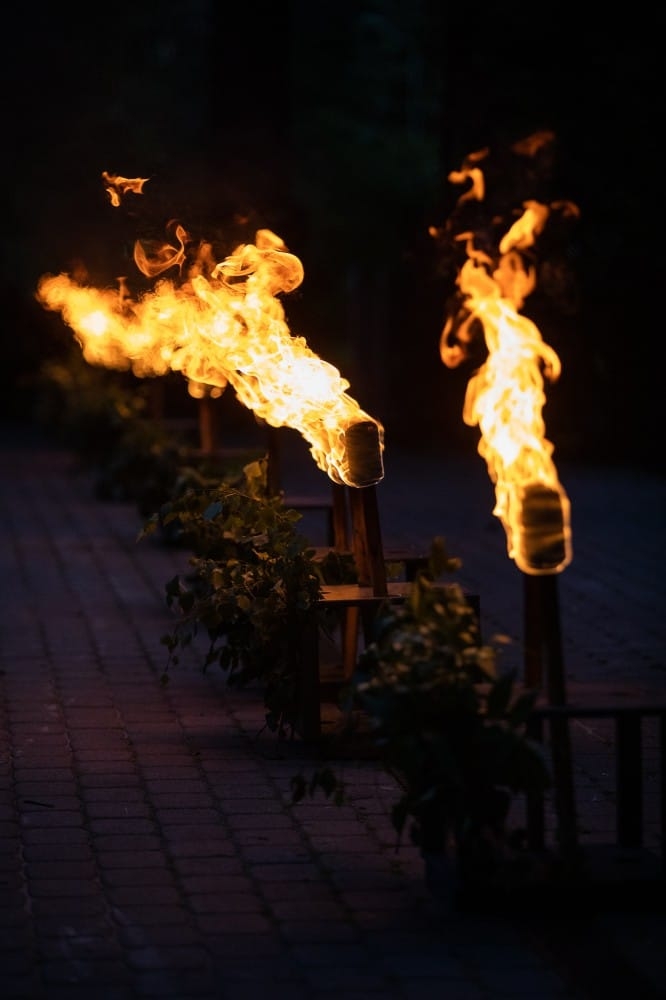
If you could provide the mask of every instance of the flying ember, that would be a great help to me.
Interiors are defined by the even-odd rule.
[[[452,369],[468,358],[482,335],[488,356],[468,381],[463,410],[464,423],[480,428],[479,454],[485,459],[495,490],[494,514],[500,519],[506,532],[508,553],[520,569],[531,575],[559,573],[572,561],[572,546],[569,499],[559,480],[552,456],[554,447],[546,438],[542,409],[545,402],[544,377],[553,382],[560,376],[560,357],[543,340],[538,327],[520,311],[537,282],[532,249],[552,211],[577,216],[577,208],[568,201],[546,205],[534,200],[525,200],[514,222],[502,231],[497,246],[488,245],[487,232],[463,231],[452,237],[465,247],[466,258],[456,277],[458,293],[446,319],[439,342],[442,362]],[[449,181],[469,184],[457,204],[483,201],[486,187],[481,165],[489,151],[483,150],[467,157],[460,170],[449,174]],[[530,155],[553,137],[539,133],[513,148],[519,155]]]
[[[155,282],[150,291],[134,298],[124,278],[112,289],[91,288],[65,273],[41,277],[36,296],[44,308],[58,312],[74,333],[88,363],[132,372],[139,377],[159,376],[177,370],[186,377],[195,395],[203,385],[214,396],[230,384],[243,404],[271,426],[295,428],[306,439],[315,462],[335,482],[351,486],[368,486],[382,479],[383,426],[367,414],[347,392],[350,386],[337,369],[314,354],[303,337],[291,335],[279,296],[300,286],[304,275],[302,263],[270,229],[259,229],[254,244],[242,244],[223,260],[215,261],[211,244],[204,242],[195,245],[182,225],[173,223],[168,243],[135,242],[134,262],[141,273]],[[102,176],[112,204],[117,207],[125,193],[141,194],[146,178],[129,179],[106,173]]]

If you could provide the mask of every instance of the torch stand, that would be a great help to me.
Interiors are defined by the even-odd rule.
[[[336,551],[352,551],[358,575],[359,586],[371,587],[373,596],[378,597],[388,597],[387,578],[375,486],[356,488],[332,484],[333,496],[333,540]]]
[[[199,443],[202,454],[209,456],[214,454],[219,449],[219,427],[215,405],[215,401],[209,392],[205,392],[198,401],[198,415]]]
[[[565,706],[567,701],[561,636],[557,574],[534,575],[524,574],[524,620],[525,624],[524,645],[525,685],[536,690],[543,687],[545,673],[546,694],[549,706]],[[578,846],[577,827],[569,721],[565,713],[553,713],[550,720],[554,794],[560,846],[564,860],[571,859]],[[529,825],[541,847],[543,840],[543,803],[528,803]],[[532,735],[540,735],[542,719],[535,722],[536,730]]]
[[[379,608],[384,602],[403,603],[412,584],[404,581],[387,582],[386,565],[383,547],[375,486],[357,488],[332,483],[333,550],[343,553],[352,553],[358,576],[357,584],[323,585],[319,610],[339,612],[340,628],[341,663],[338,676],[329,684],[338,689],[349,681],[357,662],[359,639],[361,633],[367,643],[371,639],[373,623]],[[315,621],[309,635],[302,635],[301,735],[307,740],[318,740],[321,735],[321,707],[322,685],[320,665],[319,628]]]
[[[163,378],[151,378],[148,383],[148,391],[149,407],[148,414],[151,420],[157,423],[163,423],[165,415],[165,387]]]

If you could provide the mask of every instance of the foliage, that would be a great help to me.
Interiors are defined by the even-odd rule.
[[[92,475],[95,493],[100,500],[135,501],[141,517],[147,518],[169,500],[182,494],[190,488],[204,489],[220,482],[237,483],[242,482],[243,468],[252,456],[252,452],[234,457],[204,453],[192,445],[185,434],[151,415],[154,380],[141,380],[126,372],[119,372],[88,364],[77,346],[65,358],[44,363],[32,386],[37,395],[36,418],[75,452],[82,468]],[[176,524],[166,536],[173,540],[181,540]]]
[[[78,346],[74,344],[63,357],[46,361],[30,383],[34,399],[34,416],[37,421],[74,451],[84,468],[96,470],[103,467],[109,455],[114,453],[127,428],[146,416],[149,410],[150,383],[136,379],[130,373],[111,370],[86,363]]]
[[[207,635],[208,647],[203,658],[204,671],[214,662],[227,672],[229,685],[240,687],[259,682],[263,687],[267,726],[281,736],[294,733],[297,727],[302,648],[300,637],[304,628],[319,627],[318,601],[321,594],[322,570],[306,538],[295,529],[301,514],[285,507],[282,498],[265,495],[265,461],[252,463],[245,470],[245,490],[224,484],[208,490],[187,490],[182,496],[164,505],[145,530],[154,528],[158,518],[166,525],[176,518],[192,551],[190,576],[179,575],[166,584],[167,605],[180,615],[173,630],[162,639],[169,652],[165,681],[170,665],[179,662],[179,652],[191,645],[200,633]]]
[[[442,539],[434,539],[428,568],[419,572],[405,604],[388,606],[377,627],[376,639],[361,654],[352,682],[352,698],[367,716],[372,739],[385,769],[395,777],[401,792],[392,809],[392,821],[400,839],[407,828],[412,841],[425,852],[443,852],[453,849],[467,880],[484,881],[522,847],[523,831],[507,829],[513,796],[529,791],[542,792],[550,785],[550,773],[539,746],[527,737],[524,727],[535,702],[536,691],[516,692],[514,673],[498,673],[496,650],[480,642],[477,614],[457,582],[442,582],[441,575],[458,567],[458,562],[449,558]],[[291,782],[295,801],[319,787],[327,795],[341,796],[341,783],[318,771],[308,782],[300,775]]]

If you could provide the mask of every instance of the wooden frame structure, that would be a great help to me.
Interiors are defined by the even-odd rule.
[[[333,551],[352,554],[358,577],[358,583],[324,585],[318,609],[338,612],[340,625],[340,668],[336,686],[342,687],[350,681],[357,661],[360,641],[371,642],[373,623],[381,606],[386,603],[396,604],[403,603],[411,585],[411,580],[391,581],[387,579],[385,550],[383,546],[375,486],[357,488],[332,484]],[[319,625],[314,623],[309,633],[301,637],[301,681],[300,732],[306,741],[317,741],[322,735],[321,707],[322,693]],[[407,576],[413,576],[415,564],[425,564],[427,558],[395,553],[394,559],[408,564]]]

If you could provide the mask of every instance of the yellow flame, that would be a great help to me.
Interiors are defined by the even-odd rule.
[[[269,230],[258,230],[254,244],[243,244],[221,262],[214,261],[210,245],[202,244],[186,276],[182,276],[189,236],[181,226],[175,227],[175,245],[135,244],[134,260],[145,276],[159,278],[150,292],[134,300],[122,279],[117,290],[87,287],[67,274],[44,275],[38,283],[37,298],[45,308],[59,312],[75,334],[88,363],[122,370],[131,369],[137,377],[158,376],[177,370],[188,379],[190,392],[196,396],[208,390],[214,397],[230,383],[241,402],[272,427],[288,426],[302,433],[316,463],[334,482],[358,485],[350,466],[344,434],[354,425],[369,422],[376,425],[380,462],[383,449],[383,426],[365,413],[348,393],[349,383],[334,366],[322,360],[308,346],[304,338],[290,334],[279,295],[297,289],[304,277],[300,258],[288,252],[282,240]],[[163,277],[166,269],[179,268],[178,282]]]
[[[111,203],[114,207],[118,207],[121,203],[122,198],[128,191],[139,194],[143,192],[143,186],[147,182],[148,178],[127,178],[114,174],[103,171],[101,175],[108,195]]]
[[[478,450],[486,462],[495,490],[496,503],[493,512],[501,521],[506,533],[508,554],[522,570],[535,576],[562,571],[572,560],[570,504],[552,458],[554,447],[546,438],[542,410],[545,403],[544,376],[554,382],[560,375],[561,365],[557,353],[544,342],[536,324],[518,312],[536,283],[534,268],[528,267],[519,251],[531,246],[549,216],[549,207],[533,201],[523,204],[523,213],[499,242],[500,258],[494,270],[492,259],[475,248],[472,233],[463,233],[467,257],[456,280],[463,297],[463,316],[447,318],[440,340],[440,358],[449,367],[456,367],[467,356],[466,347],[472,341],[475,322],[481,326],[489,356],[468,381],[462,419],[470,426],[479,426],[481,434]],[[484,189],[476,182],[476,192]],[[459,326],[452,337],[455,322]]]

